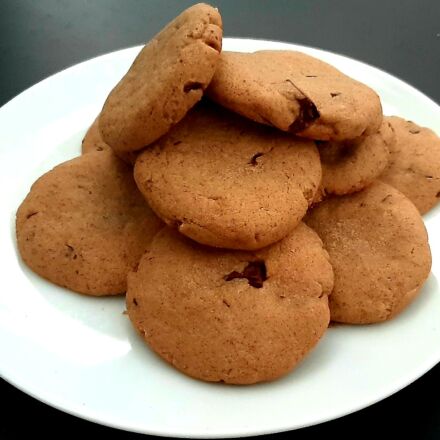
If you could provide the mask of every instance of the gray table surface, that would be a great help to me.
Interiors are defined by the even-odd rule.
[[[244,0],[217,0],[213,5],[218,6],[223,16],[225,36],[232,36],[279,40],[316,47],[350,56],[380,68],[410,83],[436,101],[440,103],[440,0],[368,0],[292,0],[258,1]],[[0,105],[47,76],[79,62],[118,49],[140,44],[148,40],[172,18],[193,2],[170,0],[71,0],[0,0]],[[437,395],[440,389],[440,364],[413,384],[387,399],[359,412],[321,425],[300,430],[295,433],[295,438],[304,439],[317,435],[336,435],[343,438],[383,435],[411,435],[418,439],[440,439],[440,400]],[[1,439],[20,438],[24,435],[43,434],[47,437],[57,436],[62,432],[74,435],[104,435],[108,438],[140,438],[138,434],[127,433],[88,422],[63,413],[35,400],[3,381],[0,385],[4,404],[0,434]]]

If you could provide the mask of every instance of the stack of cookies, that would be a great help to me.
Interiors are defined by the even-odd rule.
[[[422,216],[440,200],[440,139],[431,131],[397,117],[384,117],[379,97],[373,90],[314,57],[294,51],[266,51],[251,53],[221,52],[222,22],[218,10],[200,3],[183,12],[142,49],[130,69],[109,95],[102,110],[83,140],[83,155],[54,168],[36,181],[17,213],[17,241],[22,258],[32,270],[56,284],[87,295],[126,294],[127,311],[132,324],[151,349],[182,372],[201,380],[245,384],[276,379],[292,370],[320,340],[331,322],[370,324],[393,318],[416,297],[430,272],[431,256]]]

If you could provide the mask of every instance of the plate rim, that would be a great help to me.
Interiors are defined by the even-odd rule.
[[[88,409],[84,412],[71,403],[68,408],[56,399],[50,399],[51,392],[47,393],[48,398],[35,393],[32,389],[22,384],[27,381],[20,381],[16,378],[6,376],[0,362],[0,376],[7,382],[19,390],[43,403],[66,413],[89,421],[120,430],[160,436],[172,436],[182,438],[225,438],[260,435],[288,431],[316,425],[354,413],[385,399],[406,387],[422,376],[440,362],[440,348],[438,353],[422,363],[413,377],[398,384],[391,384],[388,389],[374,399],[353,406],[351,410],[342,412],[335,410],[333,415],[315,419],[313,423],[298,424],[289,426],[269,427],[265,429],[236,431],[230,432],[226,429],[222,432],[211,433],[205,432],[186,433],[162,430],[148,429],[114,423],[104,417],[96,411]],[[277,40],[271,40],[252,38],[242,38],[231,37],[223,39],[233,45],[237,41],[242,44],[260,42],[277,45],[282,44],[288,46],[292,49],[311,51],[327,54],[349,60],[372,69],[379,75],[383,75],[394,82],[398,81],[399,85],[408,89],[419,98],[433,105],[440,113],[440,107],[434,100],[402,79],[370,64],[343,54],[309,46]],[[69,66],[45,78],[26,89],[5,103],[0,109],[0,120],[9,107],[20,101],[21,97],[44,83],[49,82],[56,76],[61,75],[67,71],[81,65],[95,61],[131,50],[140,49],[143,45],[136,45],[99,55]]]

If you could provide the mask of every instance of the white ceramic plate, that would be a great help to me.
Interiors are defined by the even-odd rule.
[[[99,111],[107,94],[125,72],[140,48],[133,48],[105,55],[77,65],[47,79],[27,90],[0,109],[0,256],[2,279],[0,302],[0,373],[7,380],[25,392],[53,406],[75,415],[110,426],[151,434],[190,437],[221,437],[255,435],[293,429],[323,422],[360,409],[386,397],[412,382],[440,361],[440,291],[437,280],[440,275],[440,209],[434,209],[426,218],[433,255],[432,273],[420,296],[411,307],[393,321],[373,326],[339,326],[331,328],[315,350],[292,374],[276,382],[245,387],[203,383],[189,378],[170,367],[153,354],[135,334],[124,311],[124,298],[89,298],[52,285],[34,274],[21,263],[15,245],[15,211],[36,178],[55,165],[79,154],[81,137]],[[251,51],[262,49],[300,49],[330,63],[380,92],[385,113],[401,115],[440,132],[440,108],[431,100],[410,86],[390,75],[360,62],[327,52],[282,43],[252,40],[226,39],[223,47],[228,50]]]

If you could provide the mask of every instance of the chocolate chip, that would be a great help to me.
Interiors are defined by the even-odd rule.
[[[305,97],[306,98],[298,99],[297,101],[300,107],[300,111],[298,116],[292,124],[290,125],[289,130],[290,132],[295,133],[302,131],[308,127],[312,122],[319,118],[320,114],[315,105],[309,98]]]
[[[193,90],[199,90],[203,89],[203,87],[202,83],[198,82],[194,82],[190,81],[185,84],[183,89],[184,93],[188,93]]]
[[[35,215],[39,213],[40,212],[33,212],[29,214],[26,216],[26,219],[28,219]]]
[[[257,159],[262,156],[263,156],[264,153],[258,153],[254,154],[249,162],[249,164],[254,165],[252,166],[256,166],[258,164]]]
[[[71,259],[75,260],[77,259],[77,255],[73,246],[70,246],[70,245],[66,243],[65,246],[67,247],[67,251],[65,256],[68,257],[73,258]]]
[[[137,306],[138,306],[138,302],[137,302],[136,298],[133,298],[133,304]]]
[[[437,191],[436,198],[439,198],[440,196],[440,190],[438,193]]]
[[[341,93],[339,92],[331,92],[330,94],[332,98],[339,96]]]
[[[258,261],[249,262],[247,266],[240,272],[234,271],[224,277],[225,281],[230,281],[237,278],[245,278],[252,287],[259,288],[263,287],[263,283],[267,278],[267,272],[265,262],[262,260],[256,260]]]
[[[222,300],[223,304],[225,304],[229,309],[230,305],[225,299],[224,299]]]

